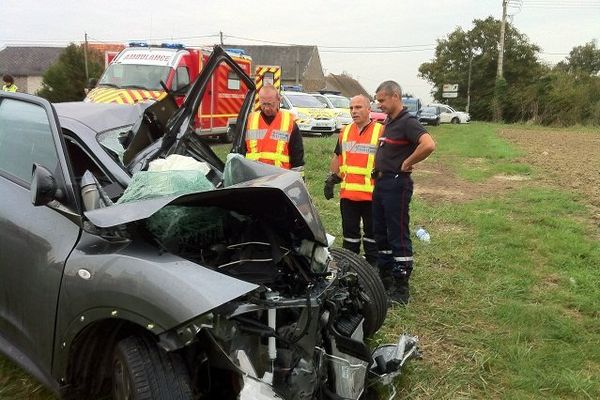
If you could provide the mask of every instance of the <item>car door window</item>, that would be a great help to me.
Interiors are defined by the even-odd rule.
[[[186,66],[181,66],[177,68],[176,73],[176,77],[177,83],[176,81],[174,88],[179,89],[189,85],[190,81],[188,69]]]
[[[29,184],[32,178],[32,167],[34,163],[40,164],[52,171],[57,167],[58,159],[46,110],[38,105],[14,99],[6,98],[0,102],[0,170]]]

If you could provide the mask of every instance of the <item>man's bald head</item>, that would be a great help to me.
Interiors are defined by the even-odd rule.
[[[361,129],[365,126],[371,121],[369,117],[371,108],[369,100],[366,96],[362,95],[358,95],[351,98],[350,103],[350,112],[353,120],[356,125]]]
[[[258,94],[259,102],[260,107],[263,114],[270,117],[275,115],[279,111],[280,101],[280,95],[278,90],[274,85],[269,84],[264,86],[260,89]]]

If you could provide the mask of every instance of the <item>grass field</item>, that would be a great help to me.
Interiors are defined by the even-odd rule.
[[[422,225],[431,233],[431,243],[414,242],[416,266],[412,281],[412,301],[406,308],[393,308],[373,344],[393,341],[399,333],[407,331],[420,337],[423,359],[411,363],[397,383],[398,398],[417,399],[600,399],[600,235],[597,192],[600,130],[586,129],[563,130],[474,123],[469,125],[432,127],[430,131],[438,144],[435,155],[417,166],[414,174],[415,190],[411,212],[411,226]],[[306,181],[328,232],[340,238],[339,199],[324,200],[322,187],[336,138],[305,138],[306,160]],[[0,399],[49,399],[53,398],[11,363],[0,357]],[[569,164],[563,157],[574,142],[581,147]],[[586,159],[587,166],[573,172],[555,173],[567,164],[570,170],[581,164]]]

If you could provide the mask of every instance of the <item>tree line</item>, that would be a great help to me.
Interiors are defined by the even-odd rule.
[[[492,120],[494,116],[494,101],[499,102],[502,112],[502,119],[506,122],[529,122],[547,125],[569,126],[579,124],[600,126],[600,49],[595,41],[573,48],[566,59],[555,66],[546,65],[537,58],[541,48],[531,42],[511,24],[506,24],[503,70],[503,79],[496,79],[501,22],[491,17],[473,20],[474,26],[469,32],[458,27],[445,38],[438,40],[433,60],[419,66],[419,76],[431,82],[435,88],[432,94],[436,100],[443,101],[456,108],[464,109],[467,101],[469,63],[471,67],[470,104],[470,114],[474,120]],[[459,84],[458,98],[446,99],[442,98],[442,85],[448,83]]]
[[[498,101],[504,122],[527,122],[549,125],[567,126],[579,124],[588,125],[600,125],[600,48],[595,40],[573,48],[566,60],[552,67],[541,62],[538,58],[540,47],[530,42],[527,37],[510,24],[506,24],[503,79],[496,79],[500,30],[501,22],[491,17],[484,19],[475,19],[473,29],[466,31],[459,27],[438,42],[433,60],[419,66],[419,76],[434,84],[433,98],[463,110],[467,102],[468,76],[471,69],[470,100],[470,114],[474,120],[492,120]],[[38,94],[53,102],[83,100],[86,83],[83,46],[72,44],[66,48],[57,61],[44,73],[42,87]],[[99,78],[104,68],[103,54],[88,48],[88,78]],[[459,84],[458,98],[446,99],[442,98],[442,86],[447,83]]]

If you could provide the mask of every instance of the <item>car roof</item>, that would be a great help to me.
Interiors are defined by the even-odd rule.
[[[95,132],[102,132],[119,127],[134,124],[139,118],[143,111],[148,106],[145,104],[127,104],[105,103],[67,102],[65,103],[54,103],[53,105],[59,117],[59,121],[66,119],[73,119],[87,126]]]
[[[311,96],[312,98],[312,94],[305,93],[305,92],[287,91],[282,91],[281,93],[285,95],[294,95]]]

